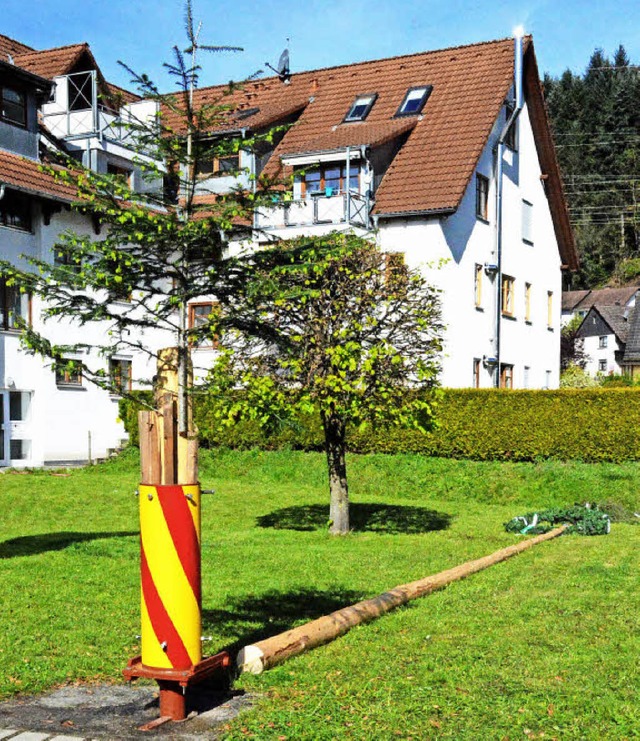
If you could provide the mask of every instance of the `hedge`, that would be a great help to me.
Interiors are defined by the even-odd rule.
[[[564,389],[552,391],[477,389],[448,389],[443,391],[437,407],[438,427],[428,434],[396,428],[364,431],[350,430],[348,437],[349,451],[359,453],[417,453],[432,456],[486,460],[530,461],[550,458],[591,462],[640,460],[640,388],[592,388],[586,389]],[[312,418],[299,419],[293,424],[267,434],[254,423],[243,422],[231,428],[222,428],[214,422],[215,399],[204,394],[196,396],[195,417],[203,445],[212,447],[322,450],[323,442],[319,420]],[[121,414],[133,442],[137,444],[137,430],[134,424],[136,410],[132,402],[122,400]]]

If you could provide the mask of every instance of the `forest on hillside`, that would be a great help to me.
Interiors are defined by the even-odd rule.
[[[567,197],[571,221],[581,262],[581,271],[569,277],[571,289],[598,287],[609,284],[622,285],[640,281],[640,67],[631,63],[624,48],[620,46],[611,59],[599,48],[593,53],[584,74],[579,75],[567,70],[558,79],[545,74],[543,85]]]

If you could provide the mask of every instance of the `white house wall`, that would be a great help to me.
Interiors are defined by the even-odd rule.
[[[514,388],[556,388],[559,383],[559,353],[561,294],[560,257],[546,197],[540,177],[541,173],[526,106],[520,115],[518,153],[507,150],[505,157],[503,195],[503,273],[515,279],[515,318],[501,318],[501,362],[513,365]],[[442,291],[443,316],[446,326],[442,384],[447,387],[468,387],[473,385],[473,360],[495,356],[495,321],[496,291],[495,280],[483,272],[482,301],[480,308],[475,307],[474,281],[476,264],[496,263],[495,246],[495,177],[493,148],[499,132],[497,125],[480,158],[477,171],[490,180],[488,223],[475,218],[476,183],[474,174],[457,212],[446,218],[388,219],[380,222],[379,241],[382,250],[404,252],[409,266],[423,266],[432,280]],[[522,241],[522,198],[533,204],[534,222],[534,237],[532,246]],[[480,373],[480,386],[487,387],[494,385],[494,370],[483,364]],[[525,283],[531,283],[531,323],[525,322]],[[553,317],[551,329],[547,327],[547,292],[553,293]]]
[[[601,336],[592,336],[583,338],[583,350],[587,358],[585,369],[591,376],[614,374],[618,375],[622,373],[622,369],[616,359],[616,351],[621,356],[624,350],[616,338],[615,334],[602,335],[607,347],[600,347]]]
[[[30,400],[28,417],[18,430],[12,430],[12,437],[31,441],[29,458],[11,461],[12,465],[40,465],[44,463],[86,461],[91,448],[91,456],[100,459],[127,437],[122,423],[118,418],[118,399],[83,378],[82,387],[57,386],[51,361],[24,353],[16,332],[0,332],[0,392],[20,391],[29,395]],[[25,268],[26,262],[18,257],[21,251],[46,260],[53,260],[53,247],[62,231],[71,230],[77,233],[91,233],[88,219],[63,207],[61,211],[53,215],[49,226],[44,226],[41,218],[34,218],[34,234],[0,227],[2,253]],[[32,303],[33,328],[43,333],[53,344],[68,345],[80,342],[90,345],[106,344],[107,324],[90,323],[82,326],[69,320],[50,319],[45,323],[42,319],[42,304],[35,296]],[[152,379],[156,364],[141,354],[125,349],[114,357],[132,362],[133,379]],[[170,345],[172,340],[161,330],[149,330],[144,336],[145,342],[151,350]],[[88,355],[81,353],[69,353],[68,358],[82,360],[91,367],[108,369],[108,361],[95,353]]]

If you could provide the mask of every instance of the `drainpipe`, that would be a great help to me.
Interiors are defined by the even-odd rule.
[[[496,369],[494,385],[497,389],[500,384],[502,287],[502,217],[503,173],[503,161],[505,142],[509,129],[514,125],[524,105],[523,88],[523,38],[524,32],[522,26],[514,30],[514,75],[515,103],[514,110],[501,131],[496,148],[496,230],[495,251],[497,268],[496,279],[496,306],[495,325]]]
[[[346,186],[346,224],[350,225],[351,216],[351,212],[350,175],[350,168],[351,150],[349,146],[347,146],[346,151],[346,168],[345,172]]]

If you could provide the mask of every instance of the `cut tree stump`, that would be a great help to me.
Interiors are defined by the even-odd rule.
[[[492,554],[404,585],[399,586],[378,596],[344,608],[293,629],[241,649],[237,658],[238,671],[256,674],[283,662],[287,659],[329,642],[346,633],[353,627],[373,620],[399,606],[443,588],[449,584],[503,561],[540,543],[557,537],[563,533],[566,525],[500,550]]]

